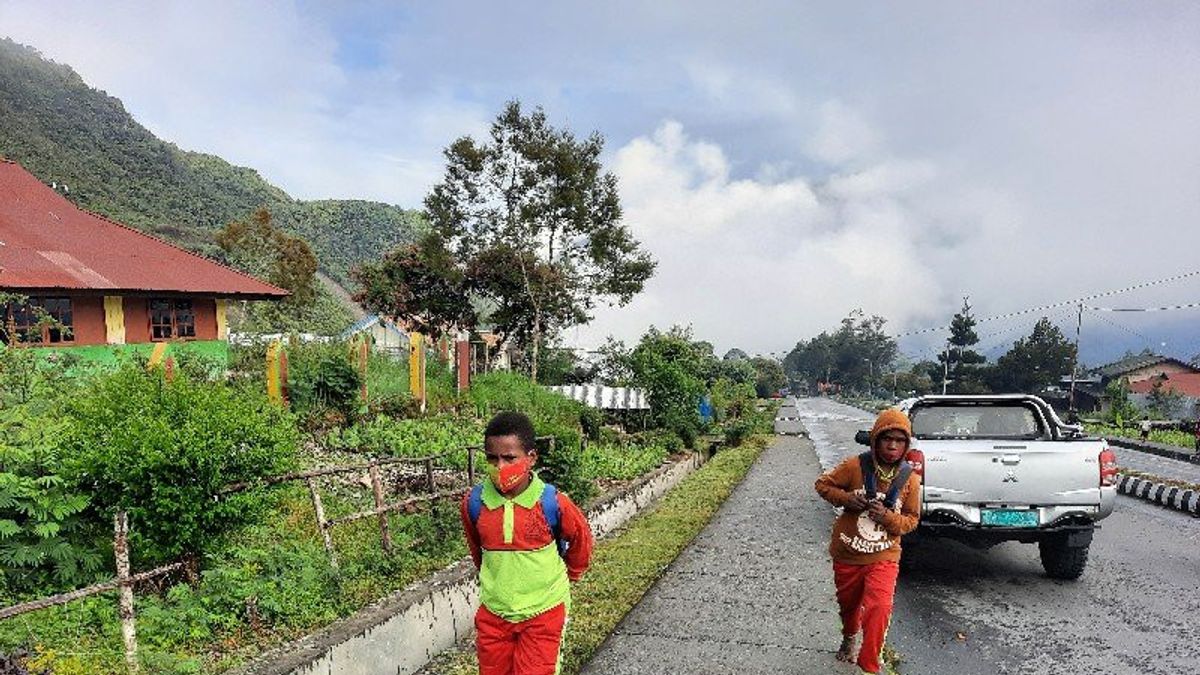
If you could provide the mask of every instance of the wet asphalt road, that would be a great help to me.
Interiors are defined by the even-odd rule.
[[[984,552],[944,540],[925,540],[905,549],[906,564],[897,589],[896,607],[889,641],[902,656],[901,673],[1016,674],[1100,673],[1159,674],[1194,672],[1200,652],[1200,519],[1120,495],[1115,513],[1104,521],[1093,542],[1089,566],[1079,581],[1065,582],[1045,578],[1035,546],[1007,542]],[[827,467],[862,449],[852,441],[855,430],[869,427],[872,415],[825,399],[799,399],[800,412],[822,464]]]

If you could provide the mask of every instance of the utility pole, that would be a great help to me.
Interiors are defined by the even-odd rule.
[[[1076,330],[1074,359],[1071,380],[1068,409],[1069,416],[1074,416],[1076,411],[1075,404],[1075,398],[1076,384],[1078,375],[1079,353],[1080,338],[1083,308],[1083,304],[1081,301],[1078,306],[1077,325]]]
[[[947,341],[944,353],[944,370],[942,388],[942,393],[944,396],[947,392],[948,369],[949,365],[950,343]]]

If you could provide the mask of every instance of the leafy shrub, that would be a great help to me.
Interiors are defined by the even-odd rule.
[[[292,466],[298,441],[294,419],[284,410],[269,403],[264,396],[221,384],[196,382],[182,375],[167,383],[160,372],[126,366],[95,381],[89,390],[70,403],[61,442],[65,474],[92,493],[92,505],[106,518],[116,509],[125,509],[130,515],[133,552],[154,563],[186,553],[203,551],[220,534],[247,521],[256,513],[259,499],[252,491],[216,499],[223,485],[282,472]]]
[[[89,502],[88,496],[67,483],[58,472],[58,456],[50,442],[62,424],[50,418],[29,418],[22,409],[0,411],[0,557],[5,595],[50,591],[94,581],[106,558],[95,544],[95,533],[82,515]]]
[[[590,479],[632,480],[661,465],[670,453],[662,444],[653,443],[648,445],[636,444],[616,445],[594,444],[587,447],[582,454],[585,475]]]
[[[347,428],[332,430],[325,438],[325,444],[331,448],[341,450],[359,450],[375,454],[408,457],[416,457],[452,452],[448,464],[465,468],[466,458],[465,448],[469,446],[479,447],[482,442],[482,425],[474,420],[445,415],[411,419],[396,419],[382,415],[361,421]]]
[[[327,407],[338,411],[345,415],[351,415],[358,407],[363,377],[350,360],[349,347],[341,342],[330,345],[305,345],[299,348],[289,347],[288,389],[290,401],[295,410],[301,414]]]

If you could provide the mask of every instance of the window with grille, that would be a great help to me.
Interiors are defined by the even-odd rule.
[[[156,341],[180,338],[195,338],[195,318],[192,300],[152,299],[149,304],[150,316],[151,338]]]
[[[58,344],[74,342],[72,301],[68,298],[35,298],[22,303],[9,303],[3,306],[0,315],[3,324],[0,328],[0,340],[7,344],[18,342],[37,344]]]

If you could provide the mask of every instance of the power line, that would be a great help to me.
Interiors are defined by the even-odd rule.
[[[975,319],[977,324],[993,321],[1080,304],[1089,301],[1173,282],[1193,277],[1200,276],[1200,270],[1198,270],[1137,284],[1119,289],[1091,294],[1083,297],[1048,304],[1007,313]],[[949,330],[950,325],[926,328],[893,335],[893,337],[898,338]],[[1200,307],[1200,303],[1193,303],[1194,306]],[[1163,311],[1161,308],[1153,311]]]
[[[1088,307],[1088,309],[1100,312],[1112,312],[1119,313],[1126,312],[1133,313],[1156,312],[1171,311],[1200,308],[1200,302],[1196,303],[1189,303],[1185,304],[1155,307],[1133,308]]]

